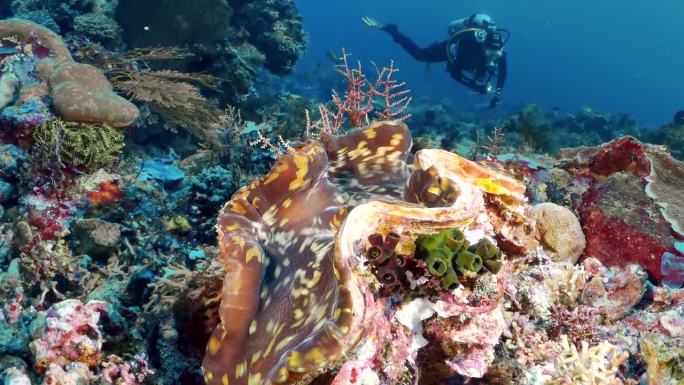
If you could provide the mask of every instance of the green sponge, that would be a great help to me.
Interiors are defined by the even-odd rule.
[[[477,273],[481,271],[483,266],[495,274],[499,272],[502,266],[501,258],[502,254],[501,250],[485,237],[477,243],[471,246],[465,238],[464,233],[458,229],[445,229],[437,233],[418,236],[416,243],[416,256],[426,262],[427,270],[432,276],[440,278],[441,286],[448,291],[459,285],[459,276],[471,272]]]

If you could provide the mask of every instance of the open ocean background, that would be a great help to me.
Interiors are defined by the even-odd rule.
[[[340,52],[342,47],[366,64],[371,60],[383,65],[393,59],[401,70],[400,79],[406,81],[416,97],[447,97],[466,108],[487,102],[483,97],[471,95],[444,72],[444,63],[436,63],[429,66],[415,61],[391,40],[387,34],[366,28],[359,19],[365,15],[371,16],[382,23],[396,23],[402,31],[422,47],[447,38],[446,30],[450,21],[479,12],[491,14],[499,27],[511,29],[512,37],[507,46],[509,61],[509,76],[504,92],[504,103],[513,107],[535,102],[547,109],[558,107],[561,113],[572,113],[585,106],[607,113],[628,113],[648,125],[660,125],[671,121],[674,112],[684,108],[684,0],[582,0],[560,1],[536,0],[495,1],[475,0],[464,1],[446,0],[355,0],[339,1],[297,0],[310,40],[309,51],[297,67],[301,70],[332,64],[326,56],[327,51]]]

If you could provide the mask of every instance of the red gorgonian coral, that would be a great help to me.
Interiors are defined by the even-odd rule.
[[[349,65],[349,54],[344,51],[339,59],[340,63],[335,66],[335,70],[346,79],[347,88],[342,96],[336,90],[332,90],[332,107],[322,104],[318,106],[320,117],[317,121],[312,121],[307,110],[307,132],[326,132],[330,134],[337,134],[347,120],[350,127],[355,128],[369,123],[372,118],[379,120],[396,120],[403,121],[411,116],[406,112],[413,98],[409,96],[410,90],[404,88],[406,83],[393,79],[393,74],[399,71],[392,62],[387,66],[381,68],[372,62],[376,72],[376,81],[370,81],[364,73],[360,61],[355,68]],[[380,111],[377,106],[382,106]]]

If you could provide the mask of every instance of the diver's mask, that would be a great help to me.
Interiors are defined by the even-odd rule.
[[[491,29],[484,32],[485,35],[483,41],[486,50],[495,50],[499,51],[503,49],[504,43],[504,36],[500,31],[495,29]]]

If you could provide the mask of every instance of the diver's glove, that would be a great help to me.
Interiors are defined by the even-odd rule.
[[[377,29],[383,29],[384,25],[378,22],[374,19],[372,17],[366,16],[362,16],[361,20],[367,27]]]

